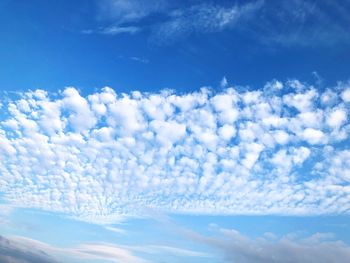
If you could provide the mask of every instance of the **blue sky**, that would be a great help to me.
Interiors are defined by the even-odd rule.
[[[216,86],[223,76],[241,85],[247,85],[257,88],[272,79],[286,80],[292,78],[314,81],[312,72],[316,71],[327,83],[332,84],[336,81],[347,79],[350,57],[348,46],[350,41],[347,33],[349,23],[347,13],[349,1],[288,1],[288,3],[277,3],[273,1],[179,1],[175,4],[168,1],[151,1],[147,6],[136,1],[128,1],[128,6],[119,1],[58,1],[54,3],[40,0],[26,1],[14,1],[2,0],[1,5],[1,76],[1,86],[7,89],[29,89],[42,88],[55,90],[71,84],[84,90],[108,85],[118,90],[126,91],[133,89],[148,91],[168,87],[183,91],[194,90],[203,85]],[[226,12],[227,20],[221,26],[215,12]],[[135,32],[112,31],[113,28],[134,28]]]
[[[259,0],[245,1],[91,0],[85,1],[1,0],[0,8],[0,262],[119,262],[144,263],[209,262],[213,263],[292,262],[346,262],[350,256],[350,138],[350,69],[349,1],[268,1]]]

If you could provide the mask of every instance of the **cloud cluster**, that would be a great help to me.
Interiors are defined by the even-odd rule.
[[[50,94],[43,90],[30,91],[20,94],[18,99],[4,98],[0,126],[0,191],[5,199],[15,206],[36,208],[68,214],[78,218],[95,222],[115,221],[122,216],[142,216],[149,209],[161,210],[174,213],[223,214],[315,214],[350,213],[350,176],[349,121],[350,83],[340,83],[335,87],[321,91],[295,80],[283,83],[276,81],[268,82],[263,89],[250,91],[231,87],[218,92],[205,88],[193,93],[179,94],[166,90],[159,93],[143,93],[136,91],[126,94],[117,94],[112,88],[104,88],[100,91],[84,97],[75,88],[70,87],[57,94]]]

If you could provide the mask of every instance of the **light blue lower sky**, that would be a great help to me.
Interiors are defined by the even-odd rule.
[[[49,213],[37,210],[16,208],[8,214],[1,217],[1,230],[0,235],[11,238],[20,236],[42,242],[55,248],[70,249],[86,244],[107,244],[111,246],[121,247],[135,256],[153,262],[167,262],[171,263],[184,262],[234,262],[227,258],[223,249],[214,245],[214,239],[219,240],[225,231],[231,230],[239,233],[239,237],[248,240],[254,244],[262,239],[269,240],[275,245],[285,239],[295,243],[302,242],[318,235],[325,235],[325,241],[321,238],[316,241],[326,245],[328,240],[344,242],[345,247],[350,244],[350,231],[349,216],[316,216],[302,217],[280,216],[214,216],[192,215],[174,215],[156,214],[147,218],[132,218],[110,225],[101,225],[83,222],[73,219],[61,214]],[[87,258],[81,258],[69,255],[69,251],[62,253],[53,250],[54,257],[72,262],[90,262]],[[91,262],[113,262],[108,259],[99,259],[93,258]],[[230,239],[227,235],[221,240],[231,243]],[[208,242],[204,239],[211,237],[212,241]]]

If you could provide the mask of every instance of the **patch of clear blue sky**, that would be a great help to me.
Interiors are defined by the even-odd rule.
[[[222,77],[226,76],[231,82],[242,85],[249,85],[256,88],[261,87],[265,82],[275,78],[282,80],[294,78],[310,81],[314,79],[312,72],[317,71],[320,76],[330,84],[348,78],[350,62],[349,42],[336,39],[330,44],[323,38],[309,39],[310,43],[305,43],[305,36],[300,36],[300,44],[275,42],[271,39],[265,41],[263,31],[256,36],[257,29],[253,19],[250,23],[242,26],[235,26],[215,32],[199,32],[180,37],[174,40],[165,41],[159,46],[152,38],[151,30],[142,30],[138,33],[132,34],[104,35],[96,33],[83,34],[83,30],[95,30],[114,23],[99,18],[97,1],[91,0],[64,1],[24,0],[13,1],[9,0],[2,0],[0,4],[0,89],[5,90],[20,90],[40,88],[56,90],[69,85],[75,86],[84,91],[108,85],[120,91],[138,90],[153,91],[168,87],[183,92],[196,89],[204,85],[216,86]],[[271,30],[282,33],[308,23],[312,31],[312,20],[297,24],[292,21],[285,23],[284,28],[280,28],[270,22]],[[264,8],[259,15],[273,16],[275,1],[264,1]],[[208,1],[217,5],[232,5],[233,1]],[[182,1],[179,8],[199,3],[197,1]],[[337,20],[336,13],[327,12],[329,19]],[[338,17],[339,25],[347,26],[347,22]],[[276,33],[268,37],[272,38],[287,38]],[[332,38],[337,37],[329,32],[325,32],[325,37]],[[317,1],[321,8],[328,8],[322,1]],[[236,1],[240,5],[255,1]],[[334,1],[340,4],[348,5],[347,1]],[[159,18],[155,16],[152,21],[156,23]],[[142,60],[131,59],[133,56]],[[150,23],[146,18],[144,23]],[[314,30],[320,30],[316,25]],[[261,22],[256,18],[257,23]]]

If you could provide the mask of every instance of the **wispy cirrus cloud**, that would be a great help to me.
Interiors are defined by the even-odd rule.
[[[136,22],[146,17],[155,13],[161,13],[165,12],[174,5],[170,1],[166,0],[150,0],[146,2],[141,0],[101,0],[103,1],[98,1],[97,6],[98,4],[99,19],[103,20],[107,20],[117,24],[132,22]]]
[[[285,82],[273,81],[268,83],[260,90],[252,91],[229,88],[217,93],[205,88],[197,92],[179,95],[166,90],[158,93],[143,93],[136,91],[129,94],[118,94],[109,87],[84,97],[73,87],[67,88],[55,96],[43,90],[30,91],[20,94],[18,99],[4,98],[0,128],[0,150],[1,168],[0,189],[5,200],[16,206],[38,208],[49,211],[62,212],[80,219],[95,222],[114,222],[124,216],[145,216],[147,208],[177,213],[220,214],[349,214],[350,152],[348,146],[350,129],[349,118],[350,89],[348,82],[340,83],[335,87],[322,91],[296,80]]]
[[[162,40],[172,40],[193,33],[217,32],[231,27],[239,20],[243,20],[251,15],[262,6],[263,1],[252,2],[242,5],[222,5],[210,3],[197,4],[193,3],[182,6],[166,1],[155,0],[147,3],[143,1],[106,0],[99,3],[100,8],[99,15],[103,20],[107,20],[112,25],[106,27],[107,32],[111,28],[133,28],[138,30],[127,32],[134,33],[145,29],[151,32],[151,37],[154,41],[158,42]],[[145,19],[159,14],[160,18],[153,21],[144,23]],[[91,30],[91,32],[99,32],[102,30]]]
[[[83,30],[82,33],[87,33],[91,34],[94,33],[106,35],[116,35],[124,33],[134,34],[143,30],[145,25],[139,24],[141,20],[155,13],[161,13],[166,12],[169,6],[171,6],[169,2],[165,0],[153,0],[145,2],[146,1],[134,0],[129,1],[123,0],[103,0],[101,1],[97,1],[98,12],[98,20],[103,22],[101,23],[105,25],[96,29]]]
[[[206,33],[219,32],[225,29],[229,29],[235,26],[236,23],[244,21],[244,20],[252,17],[263,5],[263,1],[257,1],[241,5],[221,6],[208,3],[204,4],[194,5],[187,8],[179,9],[175,10],[170,13],[170,19],[155,27],[153,31],[154,35],[153,37],[155,41],[165,41],[174,40],[193,33]]]
[[[121,28],[132,27],[139,29],[137,31],[146,30],[150,32],[150,37],[155,43],[167,44],[192,34],[218,32],[225,30],[234,30],[259,43],[269,46],[279,45],[284,46],[326,46],[350,42],[348,31],[350,23],[348,16],[350,5],[350,1],[319,1],[309,0],[305,1],[297,0],[278,2],[258,0],[245,3],[228,4],[213,2],[204,2],[200,4],[194,1],[181,5],[165,0],[156,0],[146,3],[142,1],[107,0],[99,2],[99,17],[108,22],[107,29],[113,27]],[[147,19],[154,16],[159,16],[158,19]],[[129,33],[135,33],[136,31],[129,31]]]
[[[350,9],[350,1],[318,1],[310,0],[306,1],[296,0],[285,2],[282,1],[271,3],[266,2],[262,11],[249,25],[242,29],[243,31],[247,30],[251,35],[263,43],[268,45],[275,44],[286,46],[327,46],[342,43],[349,43],[350,39],[347,34],[350,23],[347,14]]]
[[[150,62],[147,58],[142,57],[132,56],[133,57],[129,57],[129,59],[140,63],[147,64]]]
[[[81,33],[86,34],[94,34],[111,35],[111,36],[125,33],[132,34],[133,34],[137,33],[140,29],[140,28],[133,26],[111,26],[103,28],[102,28],[95,30],[87,29],[89,30],[82,30]]]
[[[128,33],[132,34],[137,33],[140,29],[138,27],[130,26],[120,27],[116,26],[113,26],[105,28],[99,32],[102,34],[109,35],[115,35],[123,33]]]

